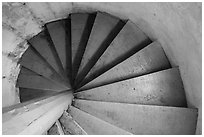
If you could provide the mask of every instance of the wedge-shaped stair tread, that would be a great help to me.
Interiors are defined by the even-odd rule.
[[[17,87],[29,88],[34,89],[50,90],[57,91],[61,91],[69,89],[69,88],[66,87],[66,86],[59,84],[58,83],[48,79],[28,69],[24,67],[22,67],[20,73],[18,77],[17,83]]]
[[[24,88],[19,88],[19,92],[20,98],[21,103],[27,101],[37,98],[38,98],[49,95],[57,93],[55,92],[57,91],[45,90],[34,89]]]
[[[59,118],[59,120],[62,126],[63,130],[66,136],[67,135],[86,135],[87,133],[78,125],[76,121],[74,121],[74,120],[71,116],[71,115],[66,112],[62,113],[64,114]]]
[[[61,123],[60,123],[58,119],[55,123],[57,126],[58,131],[60,135],[64,135],[64,131],[63,131]]]
[[[115,66],[101,75],[96,78],[79,89],[82,90],[83,90],[108,84],[118,81],[139,76],[150,73],[170,68],[171,66],[161,46],[158,42],[153,42],[153,43],[133,55],[119,64]]]
[[[57,120],[47,132],[48,135],[64,135],[64,134],[63,130],[59,121]]]
[[[172,107],[159,106],[141,105],[136,104],[116,103],[105,102],[93,101],[79,100],[75,100],[74,106],[80,109],[81,110],[86,112],[109,123],[128,131],[134,134],[152,134],[150,135],[159,134],[195,134],[196,125],[197,119],[197,109],[182,108]]]
[[[91,115],[80,110],[76,108],[71,106],[69,109],[69,112],[72,116],[75,121],[84,129],[87,134],[92,135],[123,135],[127,134],[126,135],[130,134],[130,133],[126,131],[108,123]]]
[[[71,14],[71,30],[72,36],[71,34],[72,44],[72,68],[73,66],[72,73],[72,78],[74,79],[78,71],[86,46],[91,30],[95,17],[95,15],[94,14],[80,13],[75,13]]]
[[[48,135],[60,135],[59,130],[58,132],[58,128],[56,124],[53,124],[52,126],[47,132]]]
[[[37,73],[38,74],[43,76],[51,80],[53,80],[62,85],[64,85],[68,87],[69,89],[70,87],[70,86],[68,82],[67,82],[61,77],[60,76],[45,60],[41,57],[37,51],[36,51],[31,47],[29,47],[24,53],[20,61],[20,64],[26,68],[27,68]]]
[[[94,79],[95,78],[106,71],[119,63],[123,61],[140,50],[146,46],[151,43],[151,41],[136,25],[129,21],[128,21],[116,37],[108,47],[99,59],[86,76],[85,79],[85,81]]]
[[[77,93],[76,93],[75,97],[78,98],[91,100],[106,101],[114,102],[127,103],[145,104],[150,105],[170,106],[187,107],[185,93],[183,87],[178,68],[172,68],[174,69],[170,69],[162,71],[161,71],[147,75],[122,81],[107,85],[87,90]]]
[[[98,12],[96,16],[88,42],[82,59],[81,62],[77,77],[77,79],[76,83],[80,82],[85,76],[98,59],[108,46],[122,28],[124,23],[121,22],[120,19],[117,18],[104,13]]]
[[[71,34],[70,30],[71,32],[69,25],[70,27],[70,19],[66,19],[68,20],[61,20],[53,22],[46,24],[47,29],[50,35],[52,41],[55,47],[57,53],[60,59],[64,70],[69,74],[70,74],[71,70]]]
[[[63,70],[61,66],[60,68],[61,64],[59,62],[59,61],[56,56],[57,53],[56,53],[52,44],[49,39],[49,37],[46,33],[44,29],[43,31],[39,33],[39,34],[32,38],[28,41],[40,54],[58,73],[63,75]]]

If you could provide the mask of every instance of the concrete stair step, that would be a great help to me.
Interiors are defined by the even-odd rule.
[[[60,124],[61,123],[63,131],[64,131],[65,135],[87,135],[87,134],[79,125],[71,116],[69,113],[66,112],[65,111],[59,119]]]
[[[185,92],[183,86],[182,80],[181,80],[178,68],[172,68],[174,69],[169,69],[150,74],[134,78],[129,79],[122,81],[91,89],[80,92],[75,94],[76,99],[77,98],[89,100],[105,101],[112,102],[128,103],[137,104],[168,106],[187,107]]]
[[[67,74],[69,78],[70,77],[71,71],[71,22],[69,18],[68,19],[60,20],[46,24],[46,27],[49,33],[51,39],[56,50],[57,54],[57,56],[59,56],[61,62],[64,70]]]
[[[103,102],[95,101],[79,100],[75,100],[74,106],[83,111],[98,118],[118,127],[127,131],[134,134],[149,134],[153,135],[158,134],[162,134],[166,135],[171,134],[175,135],[182,134],[195,134],[196,124],[198,114],[197,109],[184,108],[170,107],[161,106],[141,105],[135,104],[117,103]],[[86,123],[87,125],[90,125],[90,123]],[[84,118],[80,117],[82,120]]]
[[[47,131],[47,135],[60,135],[60,133],[59,132],[56,124],[53,124],[51,128]]]
[[[58,91],[56,92],[62,91],[70,89],[69,88],[63,85],[59,84],[52,80],[50,80],[30,70],[22,66],[22,67],[19,74],[17,81],[17,87],[29,88],[34,89],[49,90]]]
[[[86,45],[88,41],[95,18],[96,14],[80,13],[74,13],[72,14],[71,15],[71,30],[72,36],[71,34],[72,48],[72,78],[73,82],[77,73],[83,56],[86,46]]]
[[[54,81],[60,84],[60,85],[64,85],[70,89],[71,88],[70,84],[66,81],[54,70],[38,52],[31,46],[30,46],[24,53],[22,56],[20,61],[18,62],[23,66],[31,70],[44,77]]]
[[[79,85],[78,87],[84,83],[87,83],[87,81],[91,81],[92,80],[100,75],[131,56],[151,43],[151,41],[135,24],[130,21],[128,21],[119,33],[111,43],[105,51],[100,57],[94,66],[93,66],[84,79]]]
[[[57,91],[47,90],[34,89],[26,88],[21,88],[20,86],[19,90],[19,94],[21,103],[34,99],[49,95],[55,94],[56,92]]]
[[[97,12],[97,13],[91,32],[82,60],[80,65],[76,79],[76,84],[80,82],[86,75],[89,71],[106,49],[112,41],[122,28],[124,26],[124,22],[117,18],[105,13]]]
[[[70,105],[69,112],[73,118],[85,131],[88,135],[128,135],[132,134],[128,132],[113,125],[109,124],[109,123],[95,117],[87,113],[76,108]]]
[[[64,132],[60,123],[58,119],[47,132],[47,135],[64,135]]]
[[[154,42],[138,52],[133,55],[117,65],[112,68],[86,84],[84,83],[85,85],[78,89],[78,91],[84,90],[104,85],[123,80],[139,76],[147,74],[166,69],[170,68],[171,66],[160,44],[156,41]]]
[[[47,31],[45,30],[41,31],[40,33],[29,40],[28,41],[35,50],[50,64],[56,71],[57,72],[62,76],[64,75],[62,66],[60,60],[57,56],[57,54],[55,50],[52,42],[51,41]]]

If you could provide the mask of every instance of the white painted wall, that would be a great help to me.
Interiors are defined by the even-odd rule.
[[[158,40],[162,45],[170,61],[173,66],[179,66],[185,89],[189,107],[194,107],[199,108],[199,114],[197,130],[197,134],[201,134],[202,129],[201,125],[202,97],[202,87],[201,83],[202,79],[202,57],[202,51],[201,36],[202,32],[201,27],[202,23],[201,14],[201,3],[25,3],[27,4],[22,3],[18,4],[14,3],[3,3],[3,65],[3,77],[5,73],[6,78],[3,78],[3,87],[2,91],[3,93],[3,107],[11,104],[15,104],[17,99],[14,96],[7,104],[6,95],[16,95],[16,91],[14,87],[16,78],[11,81],[7,80],[11,77],[16,77],[18,71],[14,71],[16,68],[16,62],[26,47],[24,40],[38,33],[41,29],[42,24],[48,21],[54,20],[58,18],[62,18],[67,17],[70,12],[81,11],[93,11],[97,10],[104,11],[124,19],[130,19],[142,29],[148,36],[154,40]],[[16,53],[17,55],[13,57],[7,55],[14,55],[8,53]]]

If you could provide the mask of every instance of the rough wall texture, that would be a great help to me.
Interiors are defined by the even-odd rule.
[[[3,3],[2,6],[2,20],[3,24],[2,35],[2,67],[3,65],[2,72],[2,97],[3,95],[2,105],[3,107],[18,103],[19,102],[18,93],[18,89],[15,88],[16,79],[20,69],[18,64],[17,63],[22,54],[26,49],[28,46],[26,42],[26,40],[36,34],[41,30],[40,26],[36,21],[36,20],[32,15],[32,14],[29,10],[25,5],[25,3]]]
[[[61,18],[67,17],[70,12],[83,11],[94,11],[98,10],[107,12],[124,19],[130,19],[142,29],[148,36],[154,40],[158,40],[162,45],[170,61],[173,66],[179,66],[185,89],[189,107],[194,107],[199,108],[199,116],[198,121],[197,134],[201,134],[201,128],[202,94],[202,87],[201,83],[202,79],[202,53],[201,36],[202,32],[201,28],[202,24],[201,11],[202,8],[201,3],[3,3],[2,12],[3,10],[3,56],[2,60],[3,64],[3,72],[2,76],[3,82],[3,87],[2,91],[3,99],[3,106],[8,106],[18,102],[17,93],[15,86],[16,79],[19,69],[17,62],[22,53],[26,49],[27,45],[25,40],[36,34],[42,29],[42,25],[46,22]]]
[[[94,9],[107,12],[113,15],[126,19],[130,19],[142,29],[148,36],[154,40],[158,40],[163,47],[173,67],[174,66],[179,66],[180,70],[186,93],[189,108],[190,107],[194,107],[199,108],[199,112],[197,134],[201,134],[202,126],[201,128],[202,106],[202,43],[202,3],[90,3],[75,3],[73,8],[77,11],[77,9],[84,10],[94,10]]]

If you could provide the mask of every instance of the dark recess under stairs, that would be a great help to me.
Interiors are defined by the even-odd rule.
[[[45,24],[44,30],[29,40],[28,39],[29,46],[20,60],[21,67],[16,86],[19,87],[19,96],[22,103],[49,95],[68,90],[73,90],[74,94],[74,99],[72,104],[46,133],[50,135],[66,134],[64,135],[80,135],[93,134],[97,135],[126,134],[195,134],[198,109],[188,108],[184,89],[178,67],[172,68],[159,42],[157,41],[151,41],[149,37],[132,22],[130,20],[125,21],[106,13],[98,12],[94,13],[73,13],[69,15],[67,19],[58,20]]]

